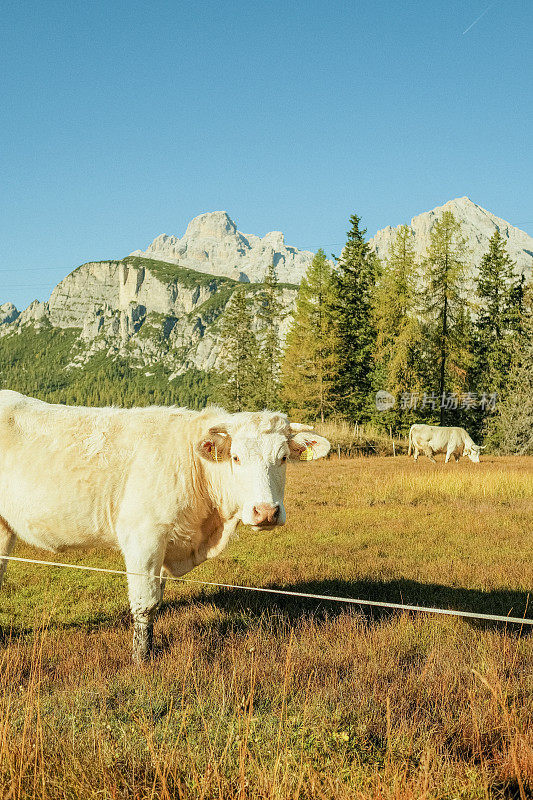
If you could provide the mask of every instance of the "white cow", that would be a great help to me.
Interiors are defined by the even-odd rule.
[[[423,452],[435,464],[434,453],[446,452],[445,464],[449,461],[452,454],[457,462],[461,455],[468,456],[472,462],[479,463],[479,455],[482,448],[475,444],[465,429],[460,427],[445,427],[422,424],[413,424],[409,432],[409,443],[408,456],[414,449],[414,461],[418,459],[419,451]]]
[[[8,390],[0,392],[0,583],[7,563],[1,556],[9,555],[17,536],[29,544],[57,552],[64,548],[101,546],[121,549],[128,572],[147,575],[128,575],[129,599],[134,622],[133,659],[140,662],[150,654],[154,616],[162,598],[163,575],[180,576],[222,551],[240,521],[258,531],[285,524],[284,494],[287,460],[320,458],[328,453],[331,444],[307,426],[290,423],[285,415],[268,411],[230,414],[215,406],[198,412],[168,406],[130,409],[72,407],[48,404]]]

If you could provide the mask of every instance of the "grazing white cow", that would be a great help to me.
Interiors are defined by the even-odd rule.
[[[475,444],[465,429],[460,427],[445,427],[422,424],[413,424],[409,432],[409,443],[408,456],[414,449],[414,460],[417,460],[420,451],[426,455],[432,462],[436,463],[434,453],[446,452],[445,463],[448,463],[453,454],[456,463],[461,455],[468,456],[472,462],[479,463],[479,455],[482,448]]]
[[[270,530],[285,523],[284,494],[287,460],[320,458],[328,453],[331,444],[308,426],[290,423],[285,415],[268,411],[232,414],[214,407],[198,412],[173,407],[154,407],[130,409],[73,407],[49,404],[11,391],[0,391],[0,556],[9,555],[17,536],[29,544],[55,551],[67,548],[101,546],[122,549],[127,571],[146,575],[128,575],[129,599],[134,622],[133,659],[140,662],[150,654],[154,616],[162,598],[163,575],[180,576],[222,551],[240,521],[256,530]],[[7,563],[0,560],[0,583]]]

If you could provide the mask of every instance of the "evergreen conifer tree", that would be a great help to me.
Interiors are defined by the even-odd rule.
[[[465,240],[461,233],[461,225],[450,211],[445,211],[432,229],[428,250],[423,265],[423,274],[425,286],[422,305],[426,338],[428,345],[426,357],[428,361],[427,378],[428,388],[441,400],[449,390],[460,390],[464,389],[469,363],[468,338],[470,334],[469,327],[469,315],[463,291],[464,276],[468,252]],[[440,400],[440,424],[444,424],[445,410],[444,403]]]
[[[238,287],[233,294],[223,315],[220,338],[223,366],[219,393],[221,401],[227,409],[232,412],[257,409],[257,379],[258,343],[252,327],[253,320],[244,288]]]
[[[376,331],[374,311],[374,292],[379,270],[379,262],[365,239],[366,229],[360,229],[360,218],[354,213],[350,218],[351,227],[347,234],[347,242],[338,261],[335,277],[335,291],[334,310],[338,335],[336,350],[337,366],[334,390],[337,409],[352,421],[364,421],[372,416],[373,399],[372,395],[373,383],[374,354],[376,342]]]
[[[257,315],[259,322],[262,341],[260,348],[256,380],[256,398],[259,406],[272,409],[277,407],[280,403],[280,372],[281,352],[279,326],[283,316],[283,305],[279,297],[279,290],[276,272],[272,263],[266,272],[258,299]]]
[[[521,336],[515,336],[508,383],[503,401],[499,403],[496,415],[489,419],[487,442],[489,446],[498,452],[525,455],[533,455],[533,285],[525,292],[522,315]]]
[[[506,251],[504,238],[496,231],[490,241],[488,252],[484,255],[480,265],[476,286],[478,314],[475,324],[475,371],[478,390],[494,392],[502,395],[508,378],[513,346],[513,338],[521,313],[520,285],[516,284],[514,277],[514,264]]]
[[[396,406],[387,415],[386,421],[395,426],[400,425],[404,427],[412,422],[414,417],[408,403],[402,404],[402,398],[421,391],[421,330],[416,311],[416,289],[417,267],[411,229],[403,224],[399,229],[392,243],[388,257],[384,264],[376,294],[376,324],[377,330],[375,384],[376,389],[386,389],[397,397]]]
[[[510,293],[510,318],[509,322],[510,330],[514,332],[519,338],[523,332],[523,322],[526,317],[525,303],[527,298],[531,292],[531,287],[527,288],[525,274],[521,273],[519,277],[513,281]]]
[[[323,250],[319,249],[301,283],[293,319],[287,338],[282,365],[283,399],[290,412],[307,421],[324,420],[333,410],[332,388],[336,372],[336,330],[332,312],[334,297],[334,278],[332,268]]]

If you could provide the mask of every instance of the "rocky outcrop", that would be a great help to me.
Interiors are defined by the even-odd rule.
[[[433,227],[444,211],[450,210],[462,225],[462,233],[470,250],[470,279],[477,273],[477,266],[488,249],[490,239],[497,229],[505,239],[507,250],[516,264],[516,274],[525,273],[527,279],[532,275],[533,261],[533,238],[523,231],[515,227],[473,202],[467,197],[461,197],[450,201],[441,206],[412,218],[410,225],[412,231],[414,248],[419,257],[424,256],[430,241],[430,235]],[[370,243],[380,258],[386,258],[398,229],[389,226],[378,231]]]
[[[29,323],[42,324],[48,320],[48,303],[45,303],[35,300],[17,317],[16,322],[20,325]]]
[[[155,238],[146,250],[136,250],[132,255],[178,264],[199,272],[228,277],[238,281],[261,281],[269,264],[275,264],[279,281],[299,284],[312,261],[313,253],[285,245],[283,233],[274,231],[261,238],[252,234],[243,234],[225,211],[203,213],[189,223],[183,237],[163,234]],[[473,202],[467,196],[449,201],[444,205],[414,217],[411,221],[415,250],[419,256],[425,255],[433,226],[445,210],[450,210],[460,222],[471,253],[470,261],[472,265],[468,277],[472,278],[477,272],[476,266],[487,251],[489,240],[497,228],[507,241],[508,251],[515,262],[517,274],[524,272],[529,278],[533,264],[533,238],[527,234]],[[379,257],[386,258],[397,229],[389,226],[378,231],[369,242]]]
[[[136,257],[128,257],[121,261],[92,262],[80,266],[57,285],[46,303],[34,301],[20,315],[10,303],[1,307],[3,323],[0,328],[0,337],[19,331],[23,326],[31,325],[37,329],[47,326],[54,328],[79,330],[79,336],[70,367],[82,367],[95,353],[104,352],[109,356],[122,355],[139,367],[158,365],[166,368],[169,374],[178,375],[193,367],[199,370],[210,370],[217,366],[220,353],[219,320],[233,292],[240,284],[234,280],[186,270],[175,264]],[[284,288],[280,292],[280,298],[287,310],[294,302],[298,288]],[[257,305],[258,286],[251,284],[245,288],[253,311]],[[282,324],[282,336],[286,333],[287,319]]]
[[[173,263],[202,272],[228,277],[241,282],[257,282],[262,280],[269,265],[274,264],[280,282],[300,283],[314,255],[311,251],[301,251],[285,244],[283,233],[276,231],[268,233],[262,238],[254,235],[241,233],[225,211],[203,213],[190,222],[183,237],[163,234],[157,237],[145,251],[133,251],[132,256],[141,256]]]
[[[0,325],[7,324],[15,321],[19,315],[19,311],[17,309],[11,302],[6,302],[0,305]]]
[[[117,312],[131,321],[124,324],[128,330],[133,330],[144,313],[131,310],[133,305],[159,314],[178,316],[189,314],[197,306],[205,302],[222,284],[214,278],[206,282],[204,276],[197,276],[203,280],[196,283],[189,278],[185,285],[180,278],[180,270],[173,265],[165,265],[173,269],[174,275],[167,273],[165,281],[157,277],[158,263],[142,259],[127,259],[121,261],[93,262],[85,264],[76,269],[55,287],[48,302],[48,313],[51,324],[56,327],[88,329],[91,321],[99,315]]]

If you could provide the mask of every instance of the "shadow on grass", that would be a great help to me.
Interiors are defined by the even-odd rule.
[[[367,624],[375,625],[400,613],[398,610],[339,602],[253,592],[239,589],[218,588],[199,588],[198,594],[164,601],[158,616],[164,617],[192,606],[211,605],[223,613],[222,618],[206,622],[199,616],[192,624],[199,629],[203,627],[216,628],[221,635],[233,631],[246,632],[256,626],[260,620],[268,616],[273,630],[285,628],[309,618],[318,624],[346,613],[362,614]],[[281,589],[285,591],[390,602],[495,615],[533,618],[533,601],[527,613],[529,594],[523,591],[503,590],[485,591],[418,582],[404,579],[386,581],[372,580],[353,581],[327,579],[289,584],[281,586],[267,584],[264,588]],[[122,611],[116,613],[97,611],[86,618],[64,623],[52,617],[47,628],[51,630],[84,630],[89,633],[100,630],[125,629],[131,627],[131,615],[125,606]],[[531,635],[533,626],[465,618],[469,624],[479,629],[506,630],[514,634]],[[18,628],[15,619],[12,627],[0,627],[0,645],[35,634],[35,627]],[[441,615],[429,614],[436,619]]]
[[[52,616],[48,623],[44,625],[44,629],[48,631],[80,630],[89,633],[106,630],[128,630],[132,624],[131,613],[126,606],[121,611],[114,613],[102,611],[96,611],[89,617],[68,622],[63,622]],[[42,628],[42,623],[38,622],[35,626],[18,626],[14,618],[11,626],[0,625],[0,646],[4,646],[12,642],[23,640],[29,637],[33,637],[38,630]]]
[[[527,592],[507,590],[485,591],[425,583],[402,579],[388,581],[366,580],[352,581],[327,579],[280,586],[267,585],[263,588],[281,589],[286,591],[432,607],[495,615],[533,618],[533,601],[528,611],[529,596]],[[319,623],[345,613],[355,613],[363,615],[368,624],[377,624],[400,613],[398,610],[340,602],[253,592],[235,589],[201,589],[194,600],[181,598],[164,602],[160,613],[164,615],[175,612],[193,603],[214,605],[227,616],[217,622],[221,632],[238,629],[249,630],[257,619],[267,614],[272,615],[274,624],[285,625],[289,622],[292,626],[305,618],[310,618]],[[506,630],[526,635],[533,633],[533,626],[465,618],[472,626],[482,629]],[[442,615],[430,614],[434,619]],[[199,627],[205,624],[198,620]]]

